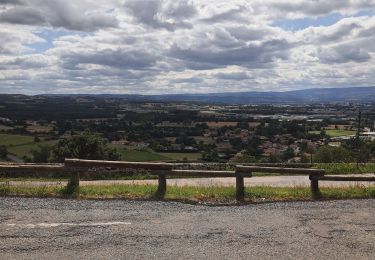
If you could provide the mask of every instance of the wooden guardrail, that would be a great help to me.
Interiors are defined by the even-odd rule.
[[[79,186],[80,178],[80,174],[94,168],[117,169],[141,169],[150,171],[154,175],[158,175],[158,188],[156,194],[159,198],[163,198],[166,192],[167,185],[166,182],[167,176],[184,177],[236,177],[236,197],[237,201],[243,201],[245,193],[244,177],[252,177],[253,172],[275,173],[286,174],[293,174],[324,175],[324,171],[320,170],[305,168],[290,168],[270,167],[248,166],[237,165],[235,171],[223,171],[201,170],[185,170],[175,169],[176,164],[166,163],[129,162],[123,161],[110,161],[94,160],[72,159],[66,159],[64,164],[58,165],[44,164],[46,165],[30,164],[0,164],[0,171],[29,173],[61,173],[70,177],[67,188],[69,192],[74,192]],[[317,185],[316,188],[312,189],[314,199],[316,192]],[[317,182],[315,178],[311,180],[312,185]]]
[[[176,164],[168,163],[157,163],[137,162],[115,161],[89,160],[77,159],[66,159],[64,164],[0,164],[0,172],[15,172],[27,175],[29,173],[59,173],[70,177],[67,188],[68,192],[74,193],[79,186],[80,178],[80,174],[87,172],[91,169],[103,168],[104,169],[122,169],[145,170],[150,171],[152,175],[158,175],[158,188],[156,193],[156,197],[163,198],[166,192],[167,184],[166,182],[167,176],[188,177],[232,177],[236,178],[236,198],[239,202],[244,201],[245,191],[244,178],[248,177],[252,177],[253,173],[260,172],[264,174],[270,173],[306,175],[309,176],[311,189],[312,199],[318,199],[322,197],[319,188],[319,180],[324,181],[375,181],[375,177],[361,177],[325,176],[325,171],[320,169],[304,168],[294,168],[274,167],[258,166],[236,165],[235,171],[190,170],[175,169]]]
[[[310,184],[312,196],[313,199],[319,199],[321,196],[318,183],[318,178],[324,176],[325,171],[320,169],[302,168],[290,168],[270,167],[248,166],[236,166],[236,173],[252,173],[257,172],[266,173],[291,174],[304,175],[308,175],[310,180]],[[242,180],[236,180],[240,183],[236,187],[237,193],[243,197],[242,193],[244,192],[243,182],[243,178]]]

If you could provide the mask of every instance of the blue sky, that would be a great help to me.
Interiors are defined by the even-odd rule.
[[[180,1],[160,0],[127,0],[123,2],[112,0],[61,1],[57,0],[22,0],[16,1],[4,0],[0,5],[0,92],[33,94],[46,93],[140,93],[144,94],[225,92],[242,91],[279,91],[318,87],[375,86],[374,78],[375,68],[373,43],[375,39],[375,1],[367,0],[344,1],[340,0],[324,1],[320,0],[302,1],[271,0],[267,1],[184,0]]]

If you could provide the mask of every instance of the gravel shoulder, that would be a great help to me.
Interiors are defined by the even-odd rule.
[[[82,200],[27,198],[7,198],[0,198],[0,259],[146,259],[283,259],[373,259],[375,252],[375,200],[359,200],[274,203],[237,206],[216,206],[192,205],[174,202],[109,200]]]
[[[245,186],[260,186],[283,187],[297,187],[295,186],[310,187],[310,181],[308,176],[292,176],[263,176],[259,177],[245,178]],[[214,186],[235,187],[235,178],[228,177],[226,178],[191,178],[169,179],[167,181],[167,185],[173,185],[181,187],[184,186],[188,186],[205,187]],[[81,181],[79,184],[83,186],[88,185],[102,185],[125,184],[146,184],[157,185],[158,181],[155,179],[150,180],[107,180],[85,181]],[[45,181],[10,181],[8,184],[18,186],[27,186],[66,185],[67,182]],[[320,181],[319,184],[322,187],[344,187],[356,185],[369,186],[374,185],[374,183],[368,182],[349,182],[327,181]],[[374,177],[374,174],[361,174],[361,176],[369,176]],[[357,175],[340,175],[343,176],[359,176]]]

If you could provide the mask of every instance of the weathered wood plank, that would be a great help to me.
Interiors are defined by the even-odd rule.
[[[375,177],[369,177],[371,176],[366,177],[362,176],[363,177],[359,176],[322,176],[317,178],[318,180],[327,181],[356,181],[371,182],[375,182]]]
[[[300,168],[292,168],[272,167],[266,167],[252,166],[248,166],[236,165],[236,170],[241,173],[252,172],[272,173],[287,174],[296,174],[317,175],[324,175],[325,171],[320,169]]]
[[[166,193],[167,186],[166,177],[165,175],[159,175],[158,178],[158,188],[155,195],[159,199],[163,199]]]
[[[170,170],[172,171],[168,171],[164,172],[165,175],[174,176],[180,176],[199,177],[235,177],[235,171],[219,171],[199,170]]]
[[[173,164],[167,163],[152,163],[138,162],[116,161],[91,160],[75,159],[65,159],[65,165],[68,167],[85,167],[89,168],[106,167],[122,169],[136,169],[159,170],[171,170],[173,166]]]
[[[237,202],[242,202],[244,201],[245,193],[244,177],[241,173],[237,172],[236,173],[236,198]]]
[[[48,165],[38,164],[40,165],[32,164],[17,164],[19,165],[13,164],[0,164],[0,172],[15,172],[22,173],[20,172],[43,173],[56,173],[56,172],[60,173],[67,172],[66,166],[62,165]]]

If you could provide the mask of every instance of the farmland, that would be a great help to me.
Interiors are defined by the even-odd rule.
[[[115,148],[116,148],[121,155],[122,160],[131,161],[136,161],[140,162],[147,161],[181,161],[185,160],[190,161],[196,161],[200,159],[202,154],[198,153],[165,153],[155,152],[149,149],[141,150],[132,149],[128,148],[123,148],[122,146],[116,145],[110,145]]]
[[[10,153],[14,155],[19,158],[28,157],[31,155],[32,150],[37,150],[38,146],[45,145],[51,146],[57,142],[56,140],[45,140],[43,137],[39,142],[35,142],[34,137],[29,135],[20,135],[4,134],[0,134],[0,145],[5,145]]]
[[[337,129],[333,130],[325,130],[326,134],[331,137],[348,136],[357,134],[356,133],[356,131],[346,130],[342,130]],[[315,134],[320,134],[320,131],[311,131],[308,133]]]

